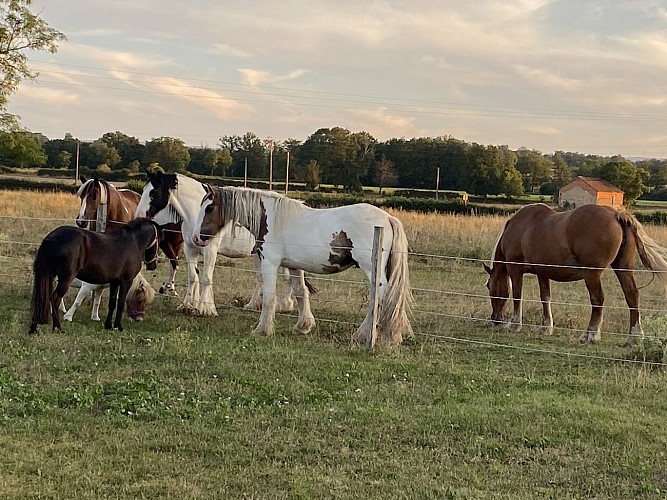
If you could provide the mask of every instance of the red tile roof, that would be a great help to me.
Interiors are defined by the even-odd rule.
[[[587,190],[595,192],[608,192],[623,193],[622,190],[606,181],[601,179],[592,177],[578,176],[570,183],[559,189],[561,193],[568,191],[576,186],[584,184],[583,188],[588,188]]]

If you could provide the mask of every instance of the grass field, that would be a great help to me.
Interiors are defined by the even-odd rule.
[[[605,275],[606,311],[602,344],[582,347],[576,341],[590,314],[583,283],[553,285],[556,335],[542,338],[529,325],[514,335],[487,325],[490,310],[480,258],[487,258],[505,219],[498,217],[469,217],[396,213],[406,226],[411,248],[410,265],[415,297],[414,338],[406,341],[398,352],[367,351],[349,345],[349,338],[365,315],[367,286],[355,270],[315,282],[321,291],[312,297],[317,326],[309,336],[293,336],[294,316],[279,315],[275,336],[263,339],[249,337],[258,315],[238,308],[252,291],[251,262],[218,257],[215,294],[220,318],[191,318],[175,313],[176,299],[158,296],[143,323],[126,322],[124,332],[108,331],[89,319],[89,304],[83,305],[61,335],[41,326],[39,335],[28,337],[32,254],[37,244],[51,228],[73,220],[79,204],[73,195],[0,192],[0,337],[0,498],[475,498],[664,498],[667,493],[667,377],[663,367],[631,362],[664,347],[667,325],[664,292],[647,274],[639,274],[647,339],[644,351],[620,348],[627,326],[627,313],[614,274]],[[538,324],[540,312],[536,279],[525,280],[525,323]],[[667,244],[666,228],[647,227],[652,237]],[[163,262],[155,278],[146,273],[157,286],[166,272]],[[185,273],[178,271],[179,290],[184,289]]]

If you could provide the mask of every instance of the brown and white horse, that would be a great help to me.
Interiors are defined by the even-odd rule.
[[[635,340],[643,335],[639,309],[639,292],[634,279],[633,270],[637,253],[645,267],[652,271],[663,283],[667,285],[667,251],[650,238],[635,217],[629,213],[598,205],[583,205],[572,211],[558,212],[543,204],[533,204],[521,208],[506,224],[493,250],[491,267],[483,265],[489,276],[487,284],[492,304],[492,321],[499,323],[503,321],[503,310],[511,292],[514,306],[512,316],[507,328],[518,331],[522,325],[522,289],[524,273],[535,274],[538,279],[543,310],[543,319],[540,331],[549,335],[553,330],[553,321],[550,304],[550,280],[564,282],[584,280],[589,293],[592,310],[587,330],[579,339],[580,343],[600,342],[604,297],[601,280],[604,269],[610,266],[618,278],[630,311],[630,327],[625,346],[632,346]]]
[[[118,189],[114,185],[103,179],[94,178],[90,179],[80,176],[82,184],[77,192],[81,202],[80,210],[76,220],[77,226],[101,232],[112,231],[134,219],[135,212],[141,198],[140,194],[128,189]],[[171,293],[177,295],[175,289],[175,274],[178,267],[178,260],[183,244],[180,223],[171,223],[161,227],[160,248],[170,261],[170,274],[159,289],[159,293]]]
[[[379,261],[378,318],[374,318],[371,305],[353,340],[360,342],[367,341],[376,321],[381,336],[391,347],[401,344],[404,333],[413,334],[409,319],[412,302],[408,264],[408,242],[401,221],[377,207],[363,203],[327,209],[315,209],[308,207],[302,202],[274,192],[232,187],[207,187],[207,194],[202,200],[192,240],[199,246],[207,247],[224,226],[231,224],[246,228],[255,238],[253,253],[259,257],[264,289],[262,309],[259,322],[254,331],[256,335],[272,334],[276,303],[275,292],[277,271],[280,266],[285,266],[294,274],[303,271],[319,274],[334,274],[352,267],[362,268],[370,282],[375,263],[372,257],[374,226],[384,228]],[[299,320],[295,329],[299,331],[301,322],[312,317],[308,304],[298,300]],[[370,346],[376,341],[372,338]]]

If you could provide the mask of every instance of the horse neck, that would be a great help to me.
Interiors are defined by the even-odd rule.
[[[111,221],[123,223],[128,222],[134,218],[134,214],[137,206],[137,201],[131,199],[132,195],[125,196],[125,193],[120,191],[113,186],[108,189],[108,201],[107,218]],[[132,193],[131,191],[127,193]]]

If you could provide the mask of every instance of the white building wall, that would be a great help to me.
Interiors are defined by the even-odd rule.
[[[595,196],[590,193],[582,188],[577,186],[567,191],[561,195],[559,202],[559,206],[563,207],[567,201],[572,209],[582,205],[591,204],[595,204],[596,200]]]

